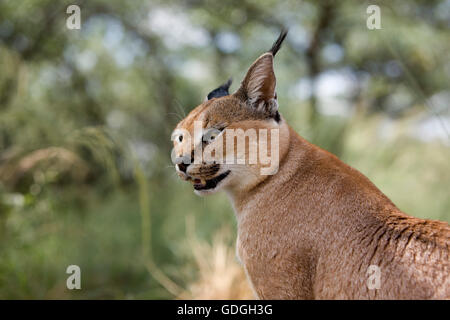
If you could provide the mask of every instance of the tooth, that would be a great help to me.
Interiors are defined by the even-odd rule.
[[[206,180],[202,178],[203,179],[199,179],[201,180],[201,184],[204,185],[206,185]]]

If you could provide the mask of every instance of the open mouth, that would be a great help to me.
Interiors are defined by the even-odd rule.
[[[216,177],[209,180],[194,179],[193,182],[193,186],[195,190],[204,190],[213,189],[224,179],[229,175],[230,171],[231,170],[229,170],[225,172]]]

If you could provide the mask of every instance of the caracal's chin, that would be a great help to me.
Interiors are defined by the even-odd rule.
[[[203,196],[215,193],[222,189],[228,182],[230,178],[231,174],[231,170],[227,170],[217,175],[213,178],[199,183],[193,183],[194,191],[194,193],[200,196]]]

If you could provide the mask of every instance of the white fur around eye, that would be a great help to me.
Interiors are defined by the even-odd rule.
[[[207,143],[211,143],[213,141],[223,132],[215,128],[212,128],[208,130],[204,133],[202,140]]]
[[[183,142],[189,133],[186,131],[181,129],[177,129],[172,133],[171,138],[171,140],[177,143],[179,143]]]
[[[174,141],[178,143],[181,143],[183,140],[183,135],[181,134],[176,134],[178,135],[174,135],[172,139]]]

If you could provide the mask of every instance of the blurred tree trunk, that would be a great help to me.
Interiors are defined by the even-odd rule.
[[[308,49],[306,50],[306,54],[308,73],[312,86],[312,93],[310,99],[310,122],[313,129],[317,123],[318,118],[316,86],[317,76],[321,73],[320,58],[320,53],[324,43],[324,40],[327,30],[332,23],[335,15],[335,6],[333,0],[319,1],[319,10],[317,23],[312,36]]]

